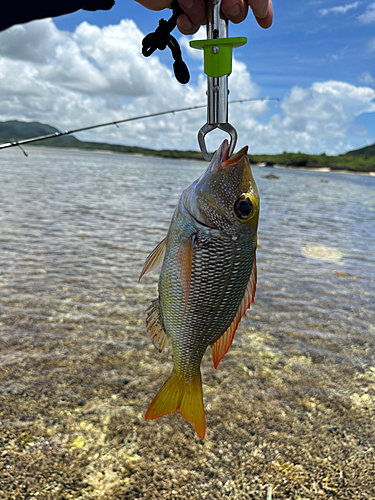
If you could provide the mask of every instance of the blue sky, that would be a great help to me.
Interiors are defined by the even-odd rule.
[[[248,36],[248,45],[235,50],[235,62],[229,82],[232,98],[278,97],[280,102],[234,105],[230,109],[230,121],[239,131],[239,142],[248,143],[254,153],[272,153],[286,150],[336,154],[375,142],[375,1],[280,1],[274,0],[274,25],[268,30],[260,29],[250,14],[244,23],[230,26],[230,36]],[[185,37],[175,30],[174,35],[182,42],[184,56],[191,73],[191,82],[186,87],[176,83],[171,75],[172,59],[169,51],[161,52],[146,61],[140,54],[140,42],[143,36],[156,28],[160,16],[169,17],[171,11],[151,12],[131,0],[118,0],[109,12],[79,12],[51,20],[37,21],[10,29],[0,35],[0,68],[3,76],[0,82],[0,97],[8,96],[8,105],[0,104],[0,120],[13,119],[39,120],[61,128],[70,128],[205,102],[205,79],[200,56],[187,48],[187,41],[192,37]],[[205,120],[205,112],[194,112],[138,122],[117,130],[102,129],[79,135],[82,139],[131,144],[146,144],[155,148],[197,149],[196,133]],[[28,99],[26,85],[5,83],[5,75],[11,83],[16,71],[25,73],[30,95]],[[210,146],[217,147],[218,138],[213,134]]]

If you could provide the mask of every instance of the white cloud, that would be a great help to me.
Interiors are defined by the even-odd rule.
[[[357,18],[362,24],[368,24],[375,23],[375,3],[373,3],[368,5],[367,10]]]
[[[303,151],[309,153],[325,152],[335,154],[346,150],[348,141],[347,134],[355,118],[363,113],[370,112],[375,112],[375,91],[367,87],[357,87],[343,82],[333,81],[315,83],[309,88],[294,87],[281,104],[282,114],[272,116],[269,123],[265,125],[257,123],[253,125],[252,137],[257,137],[261,145],[263,152],[296,151]]]
[[[361,74],[359,78],[360,83],[374,87],[375,87],[375,77],[374,77],[368,72],[364,72],[366,73]]]
[[[140,52],[143,35],[132,20],[124,20],[118,25],[101,28],[83,22],[72,34],[59,31],[51,19],[14,27],[0,34],[0,46],[4,49],[0,58],[0,116],[2,120],[14,118],[23,119],[36,119],[56,126],[62,129],[78,127],[166,109],[182,107],[198,103],[197,88],[189,87],[184,91],[173,77],[170,69],[161,64],[157,57],[144,58]],[[137,132],[142,126],[133,124],[128,138],[130,143],[138,142]],[[109,133],[109,139],[119,141],[119,135]],[[95,133],[96,140],[105,140],[101,133]],[[33,50],[24,48],[32,46],[35,40],[36,44]],[[22,42],[20,46],[16,43],[18,35]]]
[[[43,20],[12,28],[0,34],[0,46],[2,50],[0,57],[0,120],[34,120],[50,124],[64,130],[172,109],[187,107],[205,103],[206,79],[202,73],[195,82],[182,87],[174,78],[171,70],[172,60],[167,68],[156,55],[145,59],[140,52],[143,35],[132,20],[123,20],[119,24],[100,28],[83,22],[73,33],[59,31],[52,20]],[[375,91],[363,80],[366,86],[360,87],[337,81],[315,83],[308,88],[294,87],[282,102],[276,112],[271,113],[269,103],[261,101],[230,106],[229,121],[238,128],[239,146],[250,144],[251,152],[265,152],[296,151],[337,153],[345,151],[352,146],[348,138],[348,130],[354,131],[353,120],[362,113],[375,112]],[[206,111],[202,109],[190,112],[133,122],[115,127],[104,128],[80,134],[81,139],[133,145],[145,145],[152,148],[197,149],[196,133],[206,120]],[[232,74],[229,79],[230,100],[260,97],[262,91],[252,79],[244,63],[234,58]],[[214,150],[222,133],[217,131],[207,135],[208,148]],[[23,41],[17,45],[17,37]]]
[[[374,38],[370,39],[368,43],[368,50],[371,52],[375,52],[375,36]]]
[[[201,26],[197,32],[193,36],[189,37],[185,36],[180,37],[179,42],[183,50],[186,55],[193,59],[200,60],[202,61],[202,68],[203,66],[203,51],[200,49],[191,48],[189,44],[190,40],[201,40],[207,38],[206,31],[206,26]]]
[[[8,57],[12,59],[40,63],[44,63],[54,56],[54,47],[59,44],[62,45],[68,40],[68,35],[58,29],[51,20],[39,22],[23,24],[17,25],[5,31],[0,33],[0,54],[4,57]]]
[[[360,4],[360,2],[356,1],[356,2],[349,4],[329,8],[321,9],[317,12],[323,16],[325,16],[331,13],[336,14],[345,14],[350,10],[357,8]]]
[[[29,119],[43,121],[61,129],[76,128],[87,125],[205,103],[206,78],[200,77],[197,83],[183,86],[174,79],[171,69],[162,64],[156,55],[145,59],[141,54],[141,43],[144,36],[132,20],[123,20],[120,24],[101,28],[84,22],[72,33],[60,32],[50,19],[27,24],[22,27],[22,44],[30,44],[37,39],[42,54],[37,61],[33,54],[28,54],[14,42],[19,33],[18,26],[0,34],[0,42],[5,49],[0,59],[0,119]],[[196,133],[206,120],[206,113],[204,109],[190,113],[133,123],[118,129],[100,129],[84,135],[97,140],[135,144],[147,143],[150,147],[197,148]],[[234,61],[236,76],[231,85],[231,98],[249,98],[256,96],[258,89],[251,79],[244,64]],[[257,108],[258,113],[267,108],[263,102]]]

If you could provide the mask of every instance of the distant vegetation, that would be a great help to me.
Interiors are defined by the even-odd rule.
[[[375,172],[375,144],[338,156],[316,155],[311,155],[300,153],[285,153],[274,155],[250,155],[253,163],[265,163],[271,166],[276,164],[299,168],[329,168],[333,170],[345,170],[361,172]],[[201,153],[197,151],[157,150],[142,147],[118,145],[104,143],[81,141],[72,135],[67,135],[62,137],[52,138],[36,144],[45,146],[74,148],[88,150],[95,150],[112,151],[118,153],[139,154],[165,157],[170,158],[202,160]],[[60,131],[49,125],[36,122],[9,121],[0,123],[0,143],[12,142],[55,133]]]
[[[309,155],[301,153],[285,153],[274,155],[251,155],[251,158],[254,163],[260,163],[264,162],[270,165],[277,164],[294,167],[313,168],[329,168],[332,170],[344,170],[366,172],[375,172],[375,151],[372,156],[368,154],[364,155],[361,155],[354,152],[351,152],[343,155],[333,156],[328,156],[324,154],[320,155]]]

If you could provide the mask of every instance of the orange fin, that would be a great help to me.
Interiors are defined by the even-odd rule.
[[[256,291],[257,275],[255,253],[254,256],[254,260],[252,269],[246,290],[245,291],[243,298],[236,314],[230,326],[218,340],[211,345],[211,353],[215,369],[216,369],[221,360],[228,351],[233,341],[236,330],[241,319],[245,314],[246,311],[254,301],[255,291]]]
[[[165,252],[166,248],[166,244],[167,238],[164,238],[154,249],[147,258],[144,266],[140,275],[139,280],[141,280],[143,276],[155,268],[162,262]]]
[[[185,294],[185,311],[186,311],[190,290],[192,267],[193,248],[194,246],[196,236],[193,235],[187,238],[181,238],[181,241],[179,249],[177,253],[176,262],[176,268],[177,274],[181,284],[183,290]]]
[[[163,327],[161,321],[160,316],[159,303],[159,299],[154,299],[151,304],[146,311],[146,329],[148,334],[151,339],[154,346],[160,351],[161,353],[168,341],[168,336]]]
[[[197,377],[192,381],[187,381],[177,374],[173,372],[169,379],[165,383],[155,397],[149,406],[145,415],[145,420],[152,420],[177,411],[189,422],[198,435],[203,441],[205,434],[205,419],[203,403],[201,377],[199,372]]]

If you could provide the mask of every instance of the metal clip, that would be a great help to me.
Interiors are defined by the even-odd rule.
[[[203,158],[207,161],[209,161],[213,158],[213,153],[208,153],[205,141],[206,134],[215,129],[218,128],[228,133],[231,139],[229,145],[228,157],[232,156],[237,142],[237,133],[235,128],[229,123],[216,124],[212,124],[206,123],[201,128],[198,133],[198,141]]]

